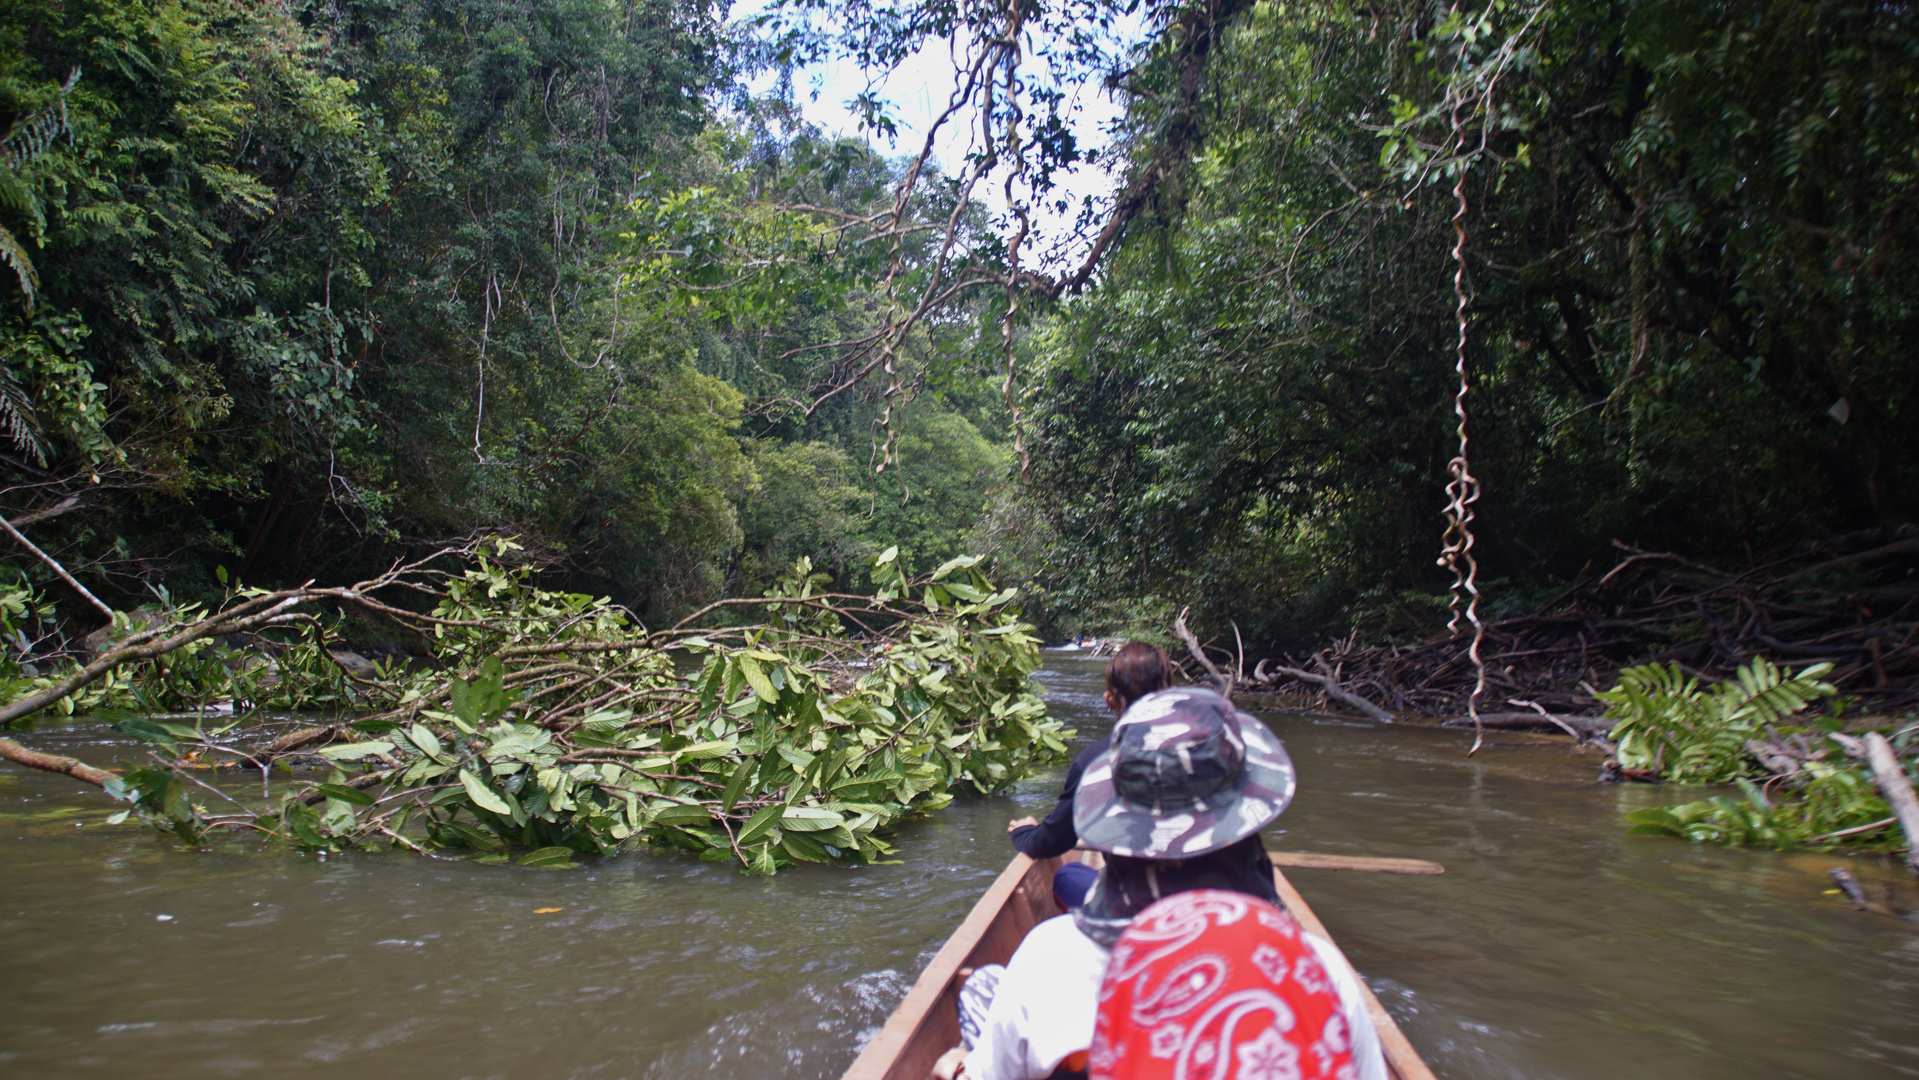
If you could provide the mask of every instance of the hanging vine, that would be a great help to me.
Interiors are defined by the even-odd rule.
[[[1483,744],[1483,724],[1478,705],[1486,684],[1486,669],[1481,650],[1485,629],[1478,613],[1477,561],[1474,555],[1473,506],[1481,495],[1479,482],[1470,470],[1467,399],[1470,388],[1467,371],[1468,318],[1467,309],[1471,298],[1466,281],[1466,220],[1469,209],[1465,186],[1469,163],[1463,159],[1457,165],[1453,192],[1457,206],[1451,219],[1456,239],[1450,253],[1454,263],[1453,283],[1457,329],[1455,368],[1459,382],[1454,397],[1454,412],[1457,419],[1458,451],[1448,464],[1446,524],[1439,563],[1455,575],[1450,591],[1448,632],[1458,636],[1462,595],[1465,600],[1464,616],[1472,626],[1473,639],[1469,651],[1475,672],[1475,685],[1468,699],[1468,711],[1473,721],[1475,737],[1468,755],[1476,754]],[[1461,140],[1462,124],[1460,113],[1464,101],[1456,103],[1450,115],[1455,144]]]
[[[1466,702],[1475,732],[1469,757],[1483,748],[1484,725],[1479,706],[1488,681],[1482,649],[1486,629],[1478,612],[1479,594],[1473,525],[1481,488],[1471,469],[1469,423],[1466,399],[1471,387],[1467,363],[1470,328],[1468,309],[1472,299],[1466,264],[1468,201],[1466,182],[1473,162],[1494,155],[1489,144],[1496,122],[1494,96],[1501,77],[1524,56],[1526,40],[1547,10],[1545,5],[1534,8],[1524,23],[1481,60],[1474,56],[1473,43],[1492,39],[1493,7],[1476,16],[1463,16],[1455,4],[1436,36],[1456,42],[1456,68],[1448,83],[1443,106],[1449,128],[1444,152],[1415,169],[1422,184],[1438,166],[1448,167],[1454,176],[1453,244],[1450,250],[1456,322],[1455,369],[1457,384],[1453,400],[1458,447],[1447,468],[1445,527],[1438,564],[1450,571],[1448,632],[1457,638],[1462,616],[1473,628],[1468,653],[1474,668],[1474,686]],[[1476,118],[1480,134],[1476,146],[1467,146],[1467,124]]]

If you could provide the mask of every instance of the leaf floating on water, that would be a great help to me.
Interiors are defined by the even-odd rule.
[[[542,908],[534,909],[533,914],[548,914],[557,913],[563,911],[564,907],[544,907]]]

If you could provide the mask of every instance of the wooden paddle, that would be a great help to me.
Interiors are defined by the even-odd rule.
[[[1298,852],[1289,852],[1269,850],[1267,854],[1276,867],[1362,871],[1417,875],[1437,875],[1445,873],[1445,868],[1437,863],[1423,860],[1396,858],[1351,856]]]
[[[1323,869],[1420,875],[1438,875],[1446,872],[1442,864],[1421,860],[1396,858],[1351,856],[1298,852],[1275,851],[1269,849],[1267,853],[1275,867]],[[1086,864],[1097,870],[1104,866],[1104,855],[1082,844],[1076,846],[1075,850],[1084,854]]]

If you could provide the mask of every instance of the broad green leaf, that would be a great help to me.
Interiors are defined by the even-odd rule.
[[[778,699],[777,691],[762,669],[759,662],[749,656],[740,656],[739,661],[740,668],[745,679],[751,686],[756,696],[766,703],[776,703]]]
[[[442,744],[436,735],[423,724],[415,723],[408,729],[407,735],[409,739],[420,752],[437,761],[445,761],[442,757]]]
[[[784,807],[776,804],[764,808],[754,814],[739,832],[736,841],[740,846],[745,847],[757,842],[779,823]]]
[[[802,833],[787,833],[782,840],[782,848],[792,857],[801,861],[823,863],[831,860],[831,855],[825,850],[824,846]]]
[[[712,820],[708,811],[703,807],[695,805],[670,805],[653,812],[652,818],[656,823],[670,825],[686,825],[707,824]]]
[[[471,771],[463,768],[458,774],[462,786],[468,796],[476,806],[500,815],[511,815],[511,809],[507,803],[486,786],[485,782]]]
[[[387,740],[375,740],[366,742],[334,745],[319,749],[316,753],[321,756],[334,761],[355,761],[371,756],[387,754],[394,749],[394,743]]]
[[[765,844],[756,849],[752,857],[751,868],[754,873],[770,876],[776,873],[777,867],[774,856],[772,844]]]
[[[326,796],[356,806],[372,806],[375,802],[374,798],[365,792],[345,785],[332,783],[323,783],[316,786],[316,792]]]
[[[978,556],[964,555],[949,560],[936,569],[931,576],[931,580],[938,581],[943,579],[955,569],[971,568],[981,561]]]
[[[836,812],[818,807],[796,806],[788,806],[782,815],[781,825],[783,829],[799,832],[816,832],[830,829],[843,825],[844,817]]]
[[[734,743],[721,740],[700,743],[688,746],[674,752],[674,756],[683,760],[703,760],[726,756],[734,749]]]
[[[554,868],[571,866],[574,852],[569,848],[553,846],[537,849],[520,858],[518,865],[539,868]]]
[[[748,757],[741,760],[730,777],[722,797],[723,810],[730,813],[742,795],[758,768],[758,760]]]
[[[113,729],[148,742],[170,746],[176,743],[178,737],[171,729],[172,725],[163,725],[146,719],[125,719],[112,725]]]

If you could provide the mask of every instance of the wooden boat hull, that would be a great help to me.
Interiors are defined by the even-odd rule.
[[[990,963],[1006,964],[1026,934],[1038,923],[1061,913],[1052,896],[1052,877],[1063,861],[1098,861],[1097,853],[1075,851],[1064,857],[1037,861],[1017,854],[942,947],[879,1032],[850,1067],[841,1080],[927,1080],[936,1061],[948,1049],[959,1044],[957,1000],[963,972]],[[1435,1080],[1431,1072],[1363,981],[1359,983],[1378,1031],[1391,1080]],[[1306,930],[1331,940],[1324,927],[1282,873],[1275,868],[1275,885],[1287,909]]]

